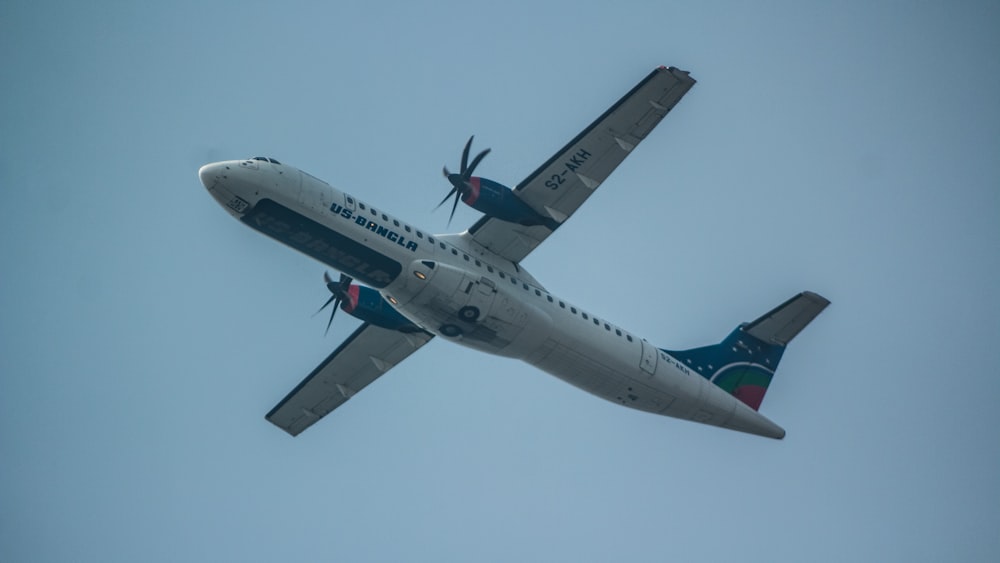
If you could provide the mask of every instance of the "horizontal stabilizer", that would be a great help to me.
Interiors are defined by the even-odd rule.
[[[745,332],[766,343],[785,346],[821,312],[829,305],[830,301],[815,293],[806,291],[797,295],[743,328]]]

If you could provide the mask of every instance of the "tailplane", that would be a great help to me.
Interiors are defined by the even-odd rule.
[[[751,323],[745,323],[738,327],[720,344],[681,351],[665,351],[699,374],[752,408],[758,410],[787,344],[819,314],[831,302],[816,293],[802,292]]]

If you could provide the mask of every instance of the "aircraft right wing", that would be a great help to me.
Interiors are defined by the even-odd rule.
[[[696,82],[687,72],[673,67],[658,67],[616,103],[513,189],[514,193],[543,217],[552,217],[559,226],[565,222],[671,110]],[[468,236],[478,244],[512,262],[518,263],[554,231],[546,225],[524,226],[484,216],[468,230]]]
[[[345,402],[351,397],[432,339],[434,335],[424,332],[405,333],[365,323],[349,337],[278,404],[266,415],[266,419],[294,437]]]

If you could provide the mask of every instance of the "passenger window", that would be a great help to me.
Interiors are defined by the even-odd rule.
[[[458,252],[455,248],[451,249],[452,254],[456,256],[458,255]]]
[[[370,208],[370,211],[373,216],[377,216],[378,214],[376,209],[374,208]]]
[[[588,320],[589,318],[587,313],[586,312],[582,312],[582,317],[584,320]]]
[[[446,245],[442,242],[443,243],[439,243],[441,249],[446,249]]]
[[[361,203],[359,203],[359,206],[361,210],[365,210],[366,208],[365,204]]]
[[[393,222],[394,226],[399,227],[400,225],[399,221],[397,220],[393,220]]]
[[[600,323],[599,319],[595,317],[593,320],[594,324],[598,326],[600,325]]]
[[[541,296],[541,294],[540,290],[536,289],[535,292],[536,296]]]
[[[416,231],[417,236],[420,240],[421,239],[423,238],[423,234],[419,231]]]
[[[463,254],[463,257],[465,261],[470,261],[470,257],[467,255]]]
[[[560,307],[565,309],[566,307],[565,303],[563,301],[559,301],[559,305]]]
[[[577,309],[576,311],[575,307],[572,307],[570,308],[572,313],[575,314],[577,313]]]
[[[633,338],[628,334],[626,334],[626,337],[627,341],[632,342],[633,342]]]
[[[435,242],[433,238],[433,237],[428,236],[428,242],[433,245]]]
[[[494,272],[494,268],[490,265],[487,265],[487,268],[488,272],[492,273]]]
[[[604,326],[607,331],[610,331],[611,329],[612,328],[608,325],[610,324],[605,323]]]
[[[549,302],[551,303],[555,301],[554,300],[552,296],[548,295],[546,296],[548,301]]]
[[[523,284],[521,285],[523,285],[523,289],[525,290],[529,290],[529,286],[525,283]]]
[[[354,202],[353,198],[349,197],[346,198],[349,205],[353,205],[354,203]]]
[[[499,273],[499,277],[502,279],[506,278],[505,277],[505,275],[503,271],[500,271]]]
[[[620,337],[622,334],[621,330],[617,329],[615,329],[616,335]]]
[[[404,225],[404,230],[408,233],[410,233],[412,231],[410,226],[408,225]]]
[[[382,213],[381,216],[383,221],[387,221],[389,220],[386,214]]]

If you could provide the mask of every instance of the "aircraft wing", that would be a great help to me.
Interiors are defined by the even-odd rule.
[[[295,436],[344,403],[351,397],[432,339],[434,335],[424,332],[404,333],[365,323],[348,338],[279,403],[266,415],[266,419],[290,434]]]
[[[552,218],[560,224],[567,220],[677,103],[696,82],[687,72],[674,68],[659,67],[653,71],[622,98],[554,155],[514,188],[514,192],[538,213]],[[484,216],[468,230],[474,241],[493,252],[515,263],[519,262],[554,231],[546,226],[524,226]]]

